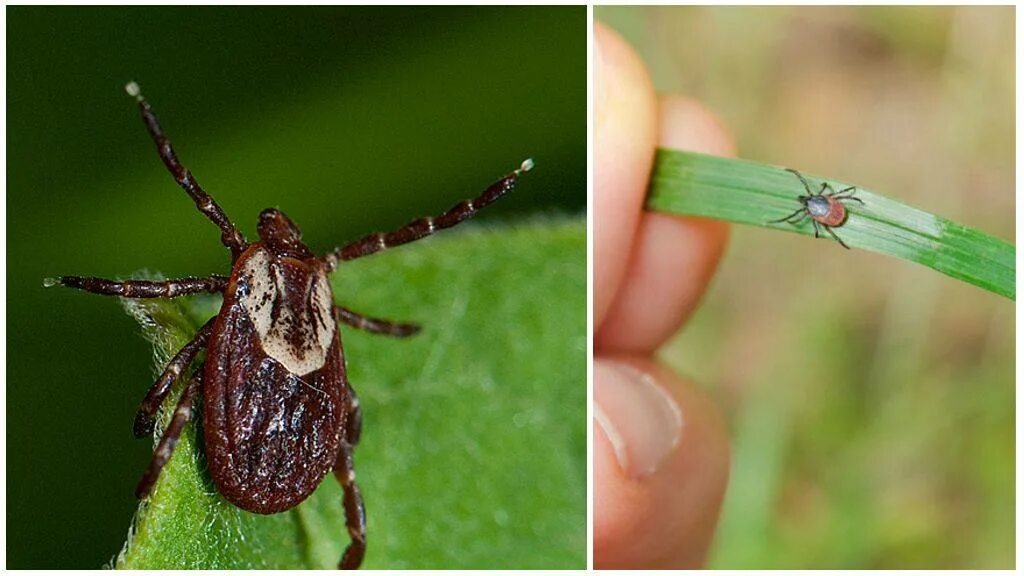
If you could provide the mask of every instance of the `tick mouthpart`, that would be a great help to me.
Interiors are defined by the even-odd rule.
[[[61,278],[45,277],[42,283],[44,287],[49,288],[61,284]]]
[[[301,232],[295,224],[281,211],[273,208],[269,208],[264,210],[260,213],[257,226],[259,236],[264,240],[269,240],[273,239],[282,242],[295,242],[301,240]]]
[[[300,259],[305,259],[314,256],[301,240],[301,231],[290,219],[279,210],[272,208],[267,208],[260,213],[257,228],[257,232],[262,243],[275,254],[281,256],[289,256]]]

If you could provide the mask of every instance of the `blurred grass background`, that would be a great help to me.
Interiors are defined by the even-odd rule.
[[[64,273],[122,277],[144,268],[170,276],[227,272],[228,259],[215,227],[203,218],[163,168],[122,85],[132,78],[140,83],[187,167],[251,239],[259,209],[278,206],[299,224],[309,245],[318,253],[368,232],[390,229],[420,215],[434,214],[477,192],[531,155],[538,165],[516,192],[480,218],[494,222],[547,214],[581,214],[586,204],[586,20],[584,7],[494,8],[71,8],[13,7],[7,10],[8,231],[7,308],[7,566],[13,568],[97,567],[110,560],[123,544],[136,503],[131,492],[153,449],[148,440],[132,440],[130,426],[135,409],[153,379],[152,349],[115,300],[41,287],[42,278]]]
[[[731,246],[702,306],[685,330],[663,352],[664,360],[708,386],[728,413],[734,446],[732,476],[710,563],[715,568],[1012,568],[1015,556],[1014,303],[921,267],[866,252],[846,252],[828,242],[734,226]],[[866,185],[901,200],[1013,242],[1015,235],[1015,147],[1014,7],[598,7],[594,16],[622,33],[647,62],[658,90],[686,94],[707,103],[733,131],[742,157],[792,167]]]

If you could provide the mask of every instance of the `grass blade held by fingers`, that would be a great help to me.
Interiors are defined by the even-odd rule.
[[[850,247],[869,250],[925,265],[937,271],[1015,300],[1015,247],[1007,242],[971,228],[907,205],[858,186],[857,195],[865,205],[852,204],[847,222],[835,230]],[[647,202],[648,210],[706,217],[809,235],[815,231],[808,218],[798,225],[768,222],[793,212],[798,207],[797,196],[805,193],[795,176],[781,167],[674,150],[658,149]],[[824,179],[804,173],[815,192]],[[825,178],[837,191],[853,185]]]

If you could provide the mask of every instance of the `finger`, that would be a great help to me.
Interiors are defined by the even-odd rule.
[[[596,429],[594,435],[595,470],[594,481],[594,558],[596,568],[639,568],[664,569],[697,568],[703,564],[712,538],[728,477],[729,451],[724,422],[714,403],[692,384],[651,361],[637,357],[619,356],[595,362]]]
[[[603,322],[596,325],[595,348],[603,351],[650,352],[661,346],[693,312],[713,275],[727,242],[728,226],[723,221],[646,212],[642,215],[626,273]],[[712,113],[695,101],[678,96],[665,96],[660,99],[660,146],[726,156],[735,155],[734,144],[728,132]]]
[[[596,61],[595,151],[594,240],[595,259],[594,298],[595,321],[599,324],[609,306],[624,273],[644,200],[652,161],[656,136],[656,100],[653,87],[642,62],[629,45],[614,32],[597,23],[595,27]]]

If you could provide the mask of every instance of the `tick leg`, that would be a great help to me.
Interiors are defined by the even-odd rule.
[[[863,200],[855,197],[856,191],[856,187],[851,186],[831,195],[834,198],[838,200],[852,200],[864,205]]]
[[[169,140],[163,132],[157,118],[135,82],[130,82],[125,88],[129,95],[135,97],[144,123],[157,148],[159,156],[178,184],[192,199],[200,211],[220,228],[222,244],[231,250],[233,259],[237,259],[245,247],[246,242],[241,232],[236,229],[223,210],[208,193],[201,188],[188,169],[181,165]]]
[[[44,285],[51,286],[56,284],[98,294],[117,296],[128,298],[174,298],[180,296],[201,293],[222,293],[228,284],[228,277],[213,275],[199,278],[191,277],[161,281],[136,280],[116,281],[92,277],[65,276],[44,280]]]
[[[389,233],[378,233],[367,235],[324,256],[323,260],[330,270],[334,270],[339,260],[343,261],[357,259],[377,252],[421,239],[443,229],[450,228],[475,215],[481,210],[514,189],[520,175],[532,168],[532,160],[526,159],[520,167],[500,179],[475,198],[460,202],[439,216],[422,218],[413,221],[403,227]]]
[[[360,403],[354,389],[348,385],[349,394],[351,399],[349,409],[346,418],[346,427],[344,431],[344,437],[349,445],[353,448],[357,445],[361,437],[362,419]]]
[[[811,215],[805,210],[795,217],[795,219],[789,219],[785,221],[791,224],[796,225],[801,223]]]
[[[809,214],[805,212],[805,213],[801,215],[797,218],[788,222],[794,226],[800,226],[808,217],[809,219]]]
[[[142,499],[148,496],[162,469],[170,458],[179,440],[182,431],[186,423],[191,419],[193,403],[201,385],[201,376],[196,374],[186,387],[179,400],[171,421],[165,430],[153,455],[150,465],[138,484],[136,491],[137,498]]]
[[[410,323],[397,323],[386,320],[364,316],[347,308],[336,306],[335,313],[338,320],[355,328],[372,333],[386,335],[400,338],[414,335],[421,330],[421,325]]]
[[[840,237],[828,226],[824,226],[825,230],[846,249],[850,249],[848,245],[846,245]]]
[[[341,439],[339,452],[334,470],[334,474],[344,490],[343,501],[346,519],[346,524],[351,540],[338,565],[338,569],[355,569],[359,567],[365,554],[366,546],[366,517],[362,496],[356,483],[353,462],[353,450],[359,438],[361,427],[361,412],[355,392],[349,387],[352,399],[346,421],[346,426]]]
[[[820,238],[819,229],[819,224],[816,220],[812,220],[812,223],[814,227],[815,233],[815,238]]]
[[[216,316],[207,322],[198,332],[193,339],[174,355],[162,373],[151,387],[136,413],[133,428],[134,437],[140,438],[153,432],[156,412],[169,392],[172,385],[177,379],[189,366],[200,350],[206,347]]]
[[[786,168],[786,170],[796,175],[800,180],[803,184],[809,196],[810,195],[814,195],[812,192],[808,182],[798,171],[794,169]]]
[[[792,218],[802,213],[806,213],[806,208],[801,207],[801,208],[797,210],[791,214],[783,218],[766,222],[767,223],[773,223],[788,222]]]

